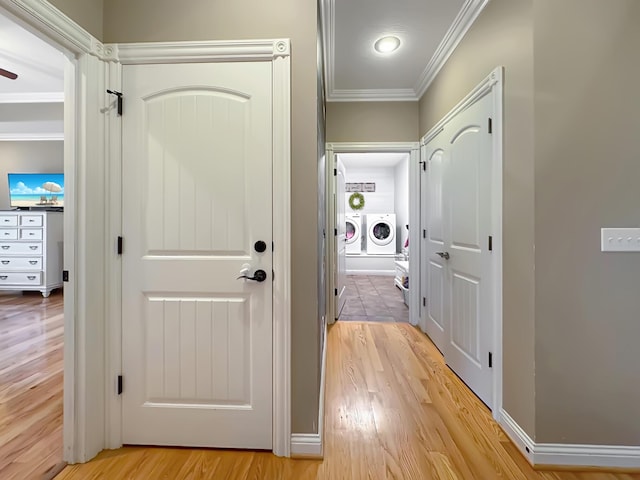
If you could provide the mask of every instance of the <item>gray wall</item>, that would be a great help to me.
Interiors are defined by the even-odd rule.
[[[59,173],[64,172],[63,141],[0,141],[0,210],[9,209],[9,195],[7,173]]]
[[[103,37],[103,20],[104,0],[47,0],[53,5],[63,12],[100,41]]]
[[[415,142],[419,140],[418,128],[418,102],[329,102],[326,107],[327,123],[327,142]]]
[[[505,66],[504,122],[503,248],[503,350],[504,408],[532,438],[535,434],[534,347],[534,214],[533,72],[532,0],[491,0],[420,101],[420,137],[424,134],[496,67]]]
[[[289,37],[292,43],[292,225],[292,312],[292,431],[298,433],[317,432],[319,396],[319,372],[320,344],[318,322],[318,223],[317,74],[317,11],[316,0],[277,0],[266,2],[262,0],[249,0],[222,2],[195,0],[176,1],[172,0],[105,0],[104,25],[104,41],[108,43],[123,42],[253,39]]]
[[[640,445],[640,253],[600,253],[600,227],[615,226],[640,227],[640,55],[640,3],[636,0],[535,0],[534,5],[535,117],[536,375],[536,439],[540,442]]]

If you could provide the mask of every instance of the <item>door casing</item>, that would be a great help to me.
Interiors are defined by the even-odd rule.
[[[422,137],[420,143],[424,155],[426,145],[439,134],[444,125],[478,99],[490,92],[493,94],[492,139],[493,159],[491,183],[492,183],[491,206],[493,241],[493,251],[492,279],[494,283],[493,304],[494,317],[493,362],[493,406],[492,413],[495,420],[500,422],[502,418],[502,393],[503,389],[502,372],[503,359],[502,336],[503,311],[502,306],[502,297],[503,283],[502,266],[503,244],[502,240],[503,156],[503,67],[497,67],[447,114]],[[426,291],[421,266],[421,261],[419,267],[422,281],[420,292]],[[422,250],[424,246],[420,239],[421,257],[425,254]],[[421,229],[425,228],[422,224],[424,218],[421,214]],[[419,194],[424,195],[429,193],[423,190]],[[424,325],[421,318],[420,325]]]

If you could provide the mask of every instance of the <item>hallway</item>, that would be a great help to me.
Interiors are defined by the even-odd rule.
[[[339,319],[341,321],[395,322],[409,323],[409,308],[404,304],[403,293],[394,284],[394,277],[389,276],[348,275],[346,285],[346,301]]]
[[[358,480],[362,479],[463,480],[640,480],[640,474],[624,474],[534,471],[491,418],[490,413],[443,363],[441,355],[424,335],[406,323],[373,323],[337,322],[329,331],[325,425],[325,461],[281,459],[267,452],[220,451],[196,449],[130,447],[101,453],[97,459],[85,465],[69,466],[58,476],[58,480],[106,479],[111,480],[169,478],[173,480],[194,479],[227,479],[304,480],[309,479]]]

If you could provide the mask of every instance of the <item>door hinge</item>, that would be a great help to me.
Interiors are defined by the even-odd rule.
[[[423,171],[426,171],[426,161],[420,161],[419,164],[420,164]]]
[[[423,297],[422,299],[422,303],[423,307],[426,307],[426,297]]]
[[[488,133],[491,134],[492,134],[493,129],[492,126],[492,118],[488,118]]]
[[[276,251],[275,250],[275,245],[273,241],[272,243],[272,252]]]
[[[117,253],[118,255],[122,255],[123,253],[123,238],[122,236],[118,236],[117,239]]]
[[[123,390],[123,377],[122,375],[118,375],[117,380],[117,394],[120,395],[122,394]]]
[[[426,239],[426,229],[423,229],[423,239]]]
[[[275,272],[272,268],[272,282],[276,281],[275,280]]]
[[[69,280],[69,271],[65,270],[63,270],[62,274],[62,278],[63,282],[68,282]]]
[[[338,235],[338,231],[337,228],[334,228],[334,236],[337,236]]]
[[[338,169],[334,168],[334,176],[337,176],[337,170]]]
[[[492,352],[489,352],[488,357],[488,364],[489,368],[492,368],[493,364],[492,357]]]
[[[117,112],[119,116],[122,116],[123,110],[123,96],[122,92],[114,91],[116,90],[111,90],[107,89],[106,92],[117,97]]]
[[[488,250],[491,251],[493,250],[493,241],[492,236],[489,236],[488,239]]]
[[[337,296],[338,294],[338,290],[336,287],[334,290],[334,295]]]

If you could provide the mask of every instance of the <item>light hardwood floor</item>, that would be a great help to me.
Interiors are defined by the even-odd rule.
[[[329,329],[325,430],[325,461],[279,459],[266,452],[250,452],[131,447],[105,452],[88,464],[69,466],[58,476],[57,480],[122,479],[168,479],[172,480],[231,479],[304,480],[308,479],[363,480],[367,479],[472,480],[639,480],[640,474],[534,471],[492,419],[490,413],[445,365],[439,352],[423,334],[408,324],[339,322]]]
[[[37,291],[23,294],[0,294],[0,480],[25,480],[38,479],[62,462],[62,401],[63,369],[63,297],[59,290],[46,299]]]

